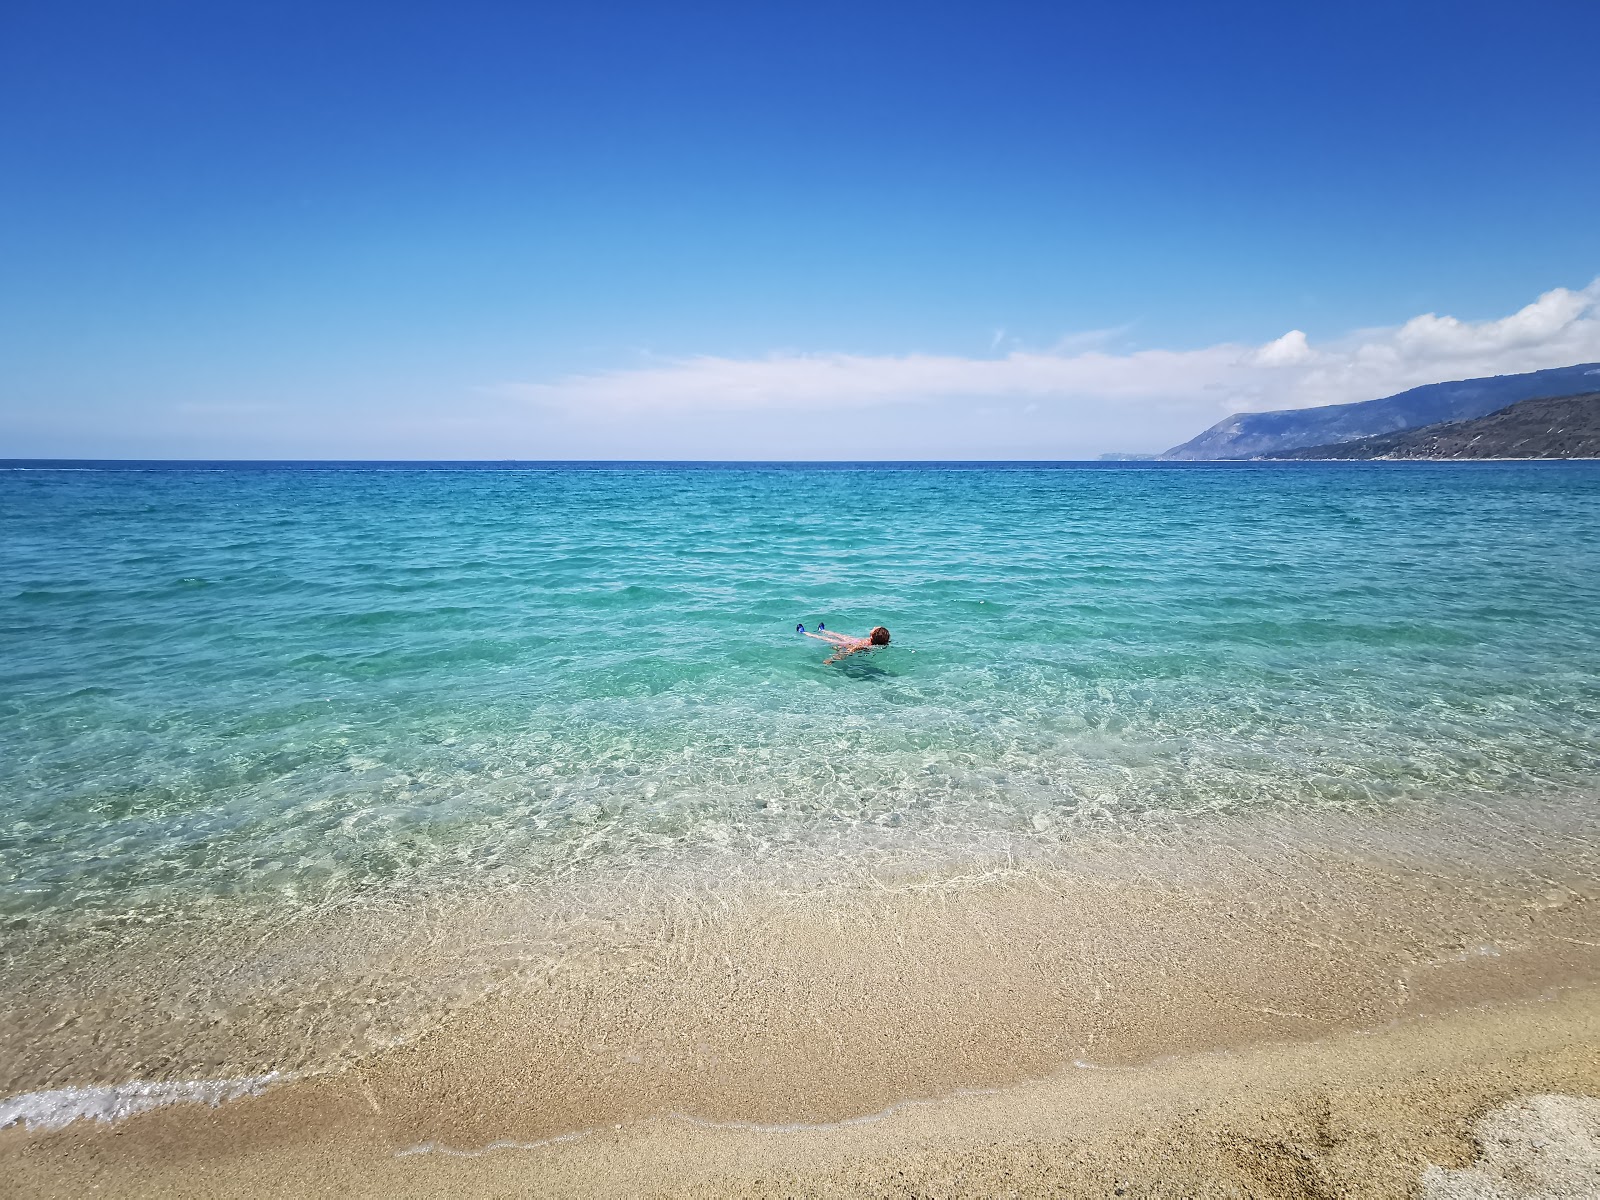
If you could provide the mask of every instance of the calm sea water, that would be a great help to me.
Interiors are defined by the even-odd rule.
[[[12,933],[240,900],[299,906],[366,889],[558,878],[598,866],[670,864],[691,852],[734,862],[865,857],[901,843],[961,845],[993,834],[1046,843],[1088,826],[1134,829],[1162,816],[1439,803],[1589,790],[1600,777],[1600,468],[1587,464],[938,467],[332,466],[15,469],[0,475],[0,914]],[[793,627],[819,621],[846,632],[887,624],[894,644],[836,667]]]

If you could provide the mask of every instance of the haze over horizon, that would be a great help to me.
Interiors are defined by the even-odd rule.
[[[19,185],[0,194],[0,457],[407,458],[1071,458],[1166,449],[1232,412],[1370,399],[1425,383],[1600,360],[1600,222],[1594,221],[1595,6],[1562,2],[1511,14],[1488,4],[1361,5],[1311,14],[1252,4],[1201,14],[1173,4],[1093,12],[1018,6],[809,6],[804,12],[614,5],[563,13],[498,5],[278,7],[248,14],[175,4],[10,5],[0,24],[0,151]]]

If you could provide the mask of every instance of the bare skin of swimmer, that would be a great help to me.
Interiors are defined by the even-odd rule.
[[[867,637],[858,637],[826,631],[818,632],[807,632],[806,636],[824,641],[835,648],[835,653],[824,661],[832,664],[851,655],[889,644],[890,638],[889,632],[885,627],[879,626],[873,629]]]

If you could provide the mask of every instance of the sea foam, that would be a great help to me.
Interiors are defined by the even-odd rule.
[[[266,1074],[229,1079],[168,1082],[135,1081],[115,1086],[70,1087],[25,1093],[0,1101],[0,1130],[19,1123],[30,1131],[55,1131],[83,1118],[110,1124],[144,1112],[176,1104],[204,1104],[214,1108],[225,1102],[262,1094],[271,1084],[288,1080],[291,1075],[272,1071]]]

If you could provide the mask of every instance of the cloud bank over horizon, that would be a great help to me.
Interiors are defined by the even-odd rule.
[[[676,456],[710,429],[744,444],[780,422],[812,415],[859,430],[859,442],[834,457],[924,457],[1069,457],[1116,451],[1155,452],[1176,444],[1232,413],[1309,407],[1377,398],[1429,383],[1600,361],[1600,281],[1599,277],[1581,290],[1556,287],[1509,316],[1472,322],[1428,312],[1393,327],[1364,329],[1318,344],[1297,329],[1263,345],[1225,343],[1189,350],[1107,348],[1123,331],[1073,336],[1046,350],[1019,349],[988,358],[918,353],[894,355],[782,352],[758,358],[691,356],[565,377],[551,382],[501,385],[493,393],[522,402],[563,441],[605,428],[622,431],[626,441]],[[784,458],[782,442],[765,449],[745,444],[736,455]],[[817,456],[812,437],[800,437],[804,456]]]
[[[407,377],[385,370],[381,355],[363,360],[362,372],[301,367],[286,378],[187,376],[182,361],[104,392],[83,388],[0,408],[0,457],[245,459],[824,460],[1091,459],[1106,453],[1160,453],[1233,414],[1375,399],[1427,383],[1600,362],[1600,278],[1579,289],[1555,287],[1509,315],[1477,321],[1428,312],[1391,327],[1359,329],[1334,339],[1315,339],[1296,328],[1260,345],[1233,341],[1187,349],[1131,346],[1129,327],[1072,335],[1039,350],[997,340],[987,356],[781,352],[746,358],[700,355],[653,359],[636,366],[572,373],[536,383],[475,384],[470,362]]]

